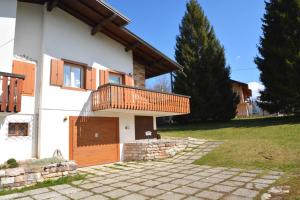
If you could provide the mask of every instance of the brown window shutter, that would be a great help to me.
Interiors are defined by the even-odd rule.
[[[84,89],[91,90],[96,90],[96,69],[94,68],[88,67],[86,70],[86,75],[85,79],[86,83],[86,88]]]
[[[89,67],[87,69],[86,67],[85,80],[85,89],[90,90],[92,89],[92,84],[91,80],[92,74],[92,69],[93,68]]]
[[[94,68],[92,68],[92,73],[91,80],[92,86],[92,90],[96,90],[96,69]]]
[[[22,93],[23,95],[34,96],[35,84],[35,70],[36,66],[35,64],[22,61],[15,60],[14,59],[13,64],[12,72],[16,74],[20,74],[25,76],[25,81],[24,79]]]
[[[51,61],[51,71],[50,84],[52,85],[59,86],[63,86],[63,74],[64,62],[63,60],[53,59]]]
[[[109,74],[108,70],[100,70],[100,86],[105,84],[109,83]]]
[[[134,82],[132,76],[129,75],[125,75],[125,85],[130,86],[134,86]]]

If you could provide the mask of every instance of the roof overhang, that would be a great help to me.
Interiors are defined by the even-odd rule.
[[[248,98],[252,96],[252,91],[253,90],[249,89],[249,87],[247,83],[239,82],[241,81],[231,80],[232,85],[233,84],[240,85],[238,86],[242,87],[244,93],[247,97]]]
[[[132,51],[134,59],[143,63],[146,67],[146,78],[149,78],[181,69],[183,67],[168,57],[158,50],[133,33],[124,27],[130,22],[128,18],[113,8],[102,0],[18,0],[22,2],[43,4],[47,3],[47,8],[50,12],[53,8],[57,7],[68,13],[92,27],[91,34],[95,34],[100,32],[115,40],[125,46],[124,51]]]

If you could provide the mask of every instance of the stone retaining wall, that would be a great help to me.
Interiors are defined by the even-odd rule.
[[[130,143],[125,143],[124,146],[124,160],[127,161],[141,161],[154,160],[168,158],[173,156],[177,153],[182,151],[187,147],[188,143],[188,141],[184,140],[162,140],[153,139],[149,140],[140,140]]]
[[[10,188],[19,188],[32,185],[38,182],[42,182],[51,179],[55,179],[70,175],[73,175],[77,173],[77,165],[75,162],[71,161],[67,161],[60,163],[52,164],[42,167],[38,169],[34,169],[23,167],[19,167],[17,168],[0,170],[0,192],[2,190],[1,189]]]

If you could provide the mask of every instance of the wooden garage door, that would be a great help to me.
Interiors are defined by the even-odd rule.
[[[80,167],[87,166],[95,165],[114,162],[119,161],[119,122],[118,118],[94,117],[70,117],[70,159],[75,160]]]
[[[135,116],[135,138],[136,140],[145,139],[156,138],[157,136],[157,132],[158,131],[154,130],[153,123],[153,117],[151,116]],[[150,137],[146,137],[145,131],[146,132],[148,131],[152,132],[152,135]]]

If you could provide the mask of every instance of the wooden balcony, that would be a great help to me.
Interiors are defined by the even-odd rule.
[[[109,109],[118,109],[137,110],[144,111],[165,112],[179,114],[188,114],[190,111],[190,105],[189,101],[190,97],[182,95],[160,92],[127,86],[111,84],[107,84],[100,87],[92,93],[92,110],[95,111]]]
[[[22,75],[13,74],[0,72],[0,112],[20,112],[21,110],[21,104],[22,94],[21,96],[22,91],[23,81],[25,77]]]

